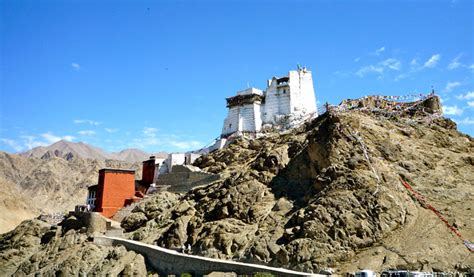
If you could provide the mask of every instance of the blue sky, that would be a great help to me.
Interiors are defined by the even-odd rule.
[[[442,98],[446,116],[455,120],[462,132],[474,136],[474,1],[225,1],[154,1],[0,1],[0,150],[11,152],[23,151],[35,146],[46,145],[61,139],[86,142],[113,151],[133,147],[149,151],[182,151],[203,147],[219,135],[226,112],[225,99],[248,85],[264,89],[268,78],[285,74],[299,63],[311,69],[318,101],[336,104],[346,98],[354,98],[372,94],[403,95],[430,91],[432,85]]]

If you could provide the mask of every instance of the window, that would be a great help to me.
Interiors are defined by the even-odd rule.
[[[232,126],[231,122],[229,125],[229,128],[233,127]]]
[[[87,204],[94,205],[95,205],[96,197],[96,191],[94,190],[90,190],[92,191],[89,191],[88,199],[87,200]]]

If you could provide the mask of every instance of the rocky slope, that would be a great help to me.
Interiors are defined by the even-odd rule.
[[[73,209],[75,205],[86,202],[87,186],[97,183],[99,169],[106,167],[137,169],[137,178],[141,178],[140,163],[132,164],[124,161],[108,160],[98,160],[84,159],[77,157],[64,158],[55,156],[43,156],[43,158],[27,157],[0,152],[0,184],[2,188],[0,195],[0,207],[2,211],[0,215],[0,233],[10,230],[23,220],[35,217],[42,213],[64,212]]]
[[[429,210],[422,206],[400,182],[401,176],[410,180],[414,188],[425,196],[467,239],[474,240],[474,222],[472,214],[474,207],[474,139],[458,132],[453,121],[430,114],[430,103],[423,103],[400,112],[373,109],[336,109],[295,130],[282,135],[270,134],[255,140],[238,139],[226,148],[199,159],[194,164],[209,172],[220,173],[223,177],[220,181],[205,187],[195,189],[184,195],[159,194],[139,204],[122,223],[130,238],[169,247],[191,244],[194,254],[281,266],[298,270],[316,272],[330,268],[340,273],[365,268],[376,270],[395,268],[422,270],[468,271],[473,269],[474,258],[460,240]],[[360,102],[359,106],[371,105]]]
[[[181,195],[163,192],[140,202],[122,222],[129,238],[168,247],[178,247],[190,243],[195,254],[285,267],[310,272],[332,269],[339,273],[368,268],[379,271],[389,268],[403,268],[415,270],[473,271],[474,257],[458,238],[426,207],[420,204],[400,182],[401,176],[409,180],[415,189],[424,195],[466,239],[474,239],[474,221],[472,216],[474,189],[474,140],[469,136],[459,133],[451,120],[431,115],[429,105],[421,107],[400,112],[388,112],[375,109],[335,109],[297,129],[281,134],[269,133],[256,140],[238,139],[227,147],[197,160],[195,164],[206,171],[221,174],[221,180]],[[13,231],[0,236],[0,273],[21,275],[42,272],[48,275],[63,273],[76,275],[80,273],[99,274],[112,269],[114,273],[144,272],[140,256],[122,249],[98,247],[87,241],[87,235],[79,231],[50,227],[36,221],[25,222]],[[132,268],[123,265],[131,261]],[[27,164],[35,161],[21,161]]]
[[[39,275],[45,276],[146,276],[147,272],[143,256],[127,250],[123,247],[105,247],[96,245],[88,241],[90,237],[83,232],[49,225],[37,220],[24,222],[12,231],[0,236],[0,276],[35,276]]]

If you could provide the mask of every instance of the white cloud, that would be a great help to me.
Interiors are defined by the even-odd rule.
[[[449,115],[454,115],[458,116],[462,115],[463,111],[463,109],[457,107],[457,105],[453,106],[449,106],[445,105],[444,107],[443,105],[443,110],[444,114]]]
[[[180,149],[195,149],[202,146],[202,144],[198,141],[170,141],[169,144],[176,147]]]
[[[474,99],[474,91],[471,91],[464,94],[458,95],[457,94],[456,98],[466,100]]]
[[[0,141],[4,144],[9,146],[15,150],[17,152],[23,151],[25,148],[25,147],[21,145],[16,141],[9,139],[5,139],[1,138]]]
[[[462,54],[460,54],[454,58],[450,63],[447,68],[449,69],[447,70],[453,70],[462,66],[462,65],[459,61],[459,60],[462,56]]]
[[[91,130],[81,130],[83,131],[78,131],[78,134],[83,135],[92,136],[90,135],[95,135],[96,133],[95,131]]]
[[[65,136],[57,136],[51,133],[52,132],[48,132],[40,135],[43,139],[45,139],[48,144],[51,144],[57,142],[61,140],[71,141],[76,138],[75,137],[67,135]]]
[[[401,62],[398,60],[393,58],[389,58],[376,64],[377,65],[371,65],[365,66],[360,68],[356,73],[359,77],[363,77],[368,74],[371,73],[379,74],[379,75],[383,74],[386,70],[392,70],[399,71],[401,68]]]
[[[22,142],[24,146],[27,150],[31,149],[35,147],[42,146],[46,146],[49,144],[46,142],[37,140],[36,136],[32,136],[26,135],[24,136],[20,136],[21,139],[23,139],[23,142]]]
[[[18,138],[20,139],[16,141],[10,140],[2,139],[2,142],[10,146],[17,151],[22,151],[29,150],[36,147],[43,146],[47,146],[58,141],[62,140],[71,141],[75,139],[75,137],[69,135],[61,136],[57,136],[50,132],[49,132],[38,135],[40,136],[28,135],[23,135]]]
[[[154,137],[158,131],[158,129],[157,128],[149,127],[145,127],[143,130],[143,132],[145,135]]]
[[[105,128],[104,130],[109,133],[113,133],[118,131],[118,129],[114,128]]]
[[[190,150],[197,149],[203,145],[200,141],[183,139],[182,140],[181,136],[172,134],[162,134],[157,132],[160,131],[156,128],[150,127],[145,127],[142,131],[142,137],[134,138],[128,146],[142,148],[152,146],[163,148],[169,148],[181,150]]]
[[[455,88],[460,86],[462,84],[459,82],[448,82],[444,90],[444,92],[450,92]]]
[[[409,77],[413,75],[415,73],[421,71],[424,67],[419,64],[417,58],[413,58],[410,62],[409,66],[410,64],[409,70],[398,75],[394,80],[394,81],[398,81]]]
[[[460,120],[456,121],[458,123],[456,124],[467,125],[474,125],[474,118],[468,117],[467,117],[463,119],[459,121]]]
[[[71,63],[71,67],[75,69],[76,70],[80,70],[81,68],[80,64],[76,63],[72,62],[74,63]]]
[[[385,47],[383,45],[382,47],[376,50],[375,50],[374,54],[378,56],[379,55],[383,52],[385,51]]]
[[[157,137],[158,128],[148,127],[144,127],[142,131],[143,135],[143,137],[133,139],[134,145],[139,147],[159,145],[162,143]]]
[[[66,135],[67,136],[63,136],[62,139],[62,140],[71,141],[75,139],[75,137],[74,136]]]
[[[410,76],[410,75],[406,73],[401,73],[403,74],[399,74],[394,80],[394,81],[398,81],[406,78]]]
[[[432,68],[436,66],[441,57],[441,55],[440,54],[436,54],[434,55],[428,60],[424,63],[424,67],[428,68]]]
[[[390,58],[381,62],[380,64],[383,66],[393,70],[400,70],[401,66],[401,62],[396,59],[392,58]]]
[[[101,123],[96,121],[83,119],[77,119],[73,121],[76,124],[87,124],[95,126],[100,125]]]
[[[474,101],[468,101],[467,103],[469,107],[474,107]]]
[[[363,77],[369,73],[375,73],[382,74],[384,69],[380,66],[368,65],[370,66],[365,66],[359,69],[356,73],[359,77]]]

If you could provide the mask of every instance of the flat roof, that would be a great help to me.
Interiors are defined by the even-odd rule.
[[[99,172],[103,171],[107,172],[111,172],[128,173],[133,173],[134,175],[135,171],[134,169],[123,169],[107,168],[102,168],[104,169],[100,169]]]

